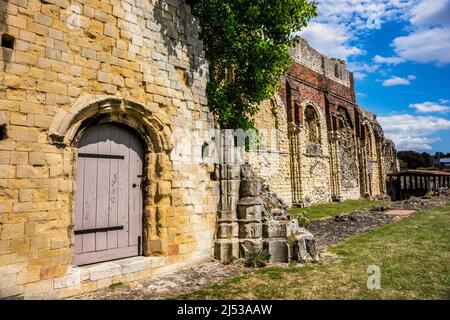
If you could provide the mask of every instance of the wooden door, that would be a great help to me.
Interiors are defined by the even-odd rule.
[[[75,236],[75,252],[74,265],[82,265],[140,255],[142,239],[143,201],[142,182],[144,151],[143,145],[135,133],[123,127],[111,124],[103,124],[90,127],[85,130],[78,146]]]

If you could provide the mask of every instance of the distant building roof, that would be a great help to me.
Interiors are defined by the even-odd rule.
[[[444,158],[440,159],[440,162],[443,163],[450,163],[450,158]]]

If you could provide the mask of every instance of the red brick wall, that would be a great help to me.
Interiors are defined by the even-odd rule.
[[[290,113],[286,110],[291,119],[295,118],[295,113],[294,104],[297,103],[298,105],[307,100],[312,101],[320,108],[326,112],[328,130],[334,129],[332,116],[337,112],[338,107],[343,107],[347,109],[356,131],[359,126],[357,113],[353,80],[351,82],[351,87],[345,86],[325,76],[295,62],[291,67],[287,75],[283,80],[279,93],[287,107],[291,106]],[[296,121],[301,124],[303,123],[303,110],[301,106]]]

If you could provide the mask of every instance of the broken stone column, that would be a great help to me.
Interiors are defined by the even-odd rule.
[[[215,258],[223,262],[228,262],[231,257],[239,257],[239,228],[237,214],[237,207],[239,199],[239,195],[241,175],[241,166],[234,163],[233,157],[234,147],[234,141],[233,136],[225,133],[221,136],[222,146],[222,157],[220,163],[217,167],[217,172],[220,182],[220,202],[218,210],[218,227],[214,253]]]
[[[285,205],[263,184],[262,180],[255,176],[248,166],[227,166],[221,165],[221,182],[222,193],[221,209],[219,213],[218,238],[216,244],[216,258],[224,262],[228,261],[231,256],[238,258],[245,258],[250,251],[267,251],[271,254],[270,263],[286,263],[292,260],[303,262],[313,262],[318,260],[314,236],[305,229],[299,228],[297,220],[291,220],[286,214]]]
[[[315,262],[319,261],[319,256],[316,247],[316,242],[314,236],[307,230],[298,226],[298,220],[293,220],[289,226],[288,231],[289,255],[291,260],[302,262]]]
[[[241,181],[241,187],[240,191],[241,197],[237,205],[237,212],[239,228],[239,248],[240,257],[245,257],[248,251],[263,250],[262,231],[262,224],[264,213],[264,204],[259,195],[260,182],[256,180],[245,179]]]
[[[287,240],[288,225],[286,221],[280,221],[273,220],[265,222],[263,227],[264,233],[264,250],[266,250],[271,254],[271,258],[270,262],[274,263],[277,262],[289,262],[290,258],[289,253],[289,246]]]
[[[221,167],[222,173],[229,178],[221,180],[221,192],[222,194],[220,206],[218,214],[218,223],[217,238],[215,246],[215,258],[223,262],[227,262],[231,256],[238,257],[239,255],[239,227],[237,221],[237,213],[236,209],[238,201],[238,193],[240,180],[239,179],[239,173],[236,178],[235,171],[241,169],[226,165]]]

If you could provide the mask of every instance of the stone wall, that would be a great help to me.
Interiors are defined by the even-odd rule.
[[[84,128],[93,122],[122,123],[140,132],[147,145],[145,173],[148,182],[145,187],[144,222],[144,255],[162,257],[165,266],[181,261],[206,260],[212,257],[216,223],[216,213],[219,196],[218,182],[210,178],[215,166],[177,160],[175,150],[178,142],[172,139],[177,130],[206,130],[213,127],[213,119],[208,109],[205,94],[208,72],[201,42],[198,38],[198,23],[190,12],[190,7],[177,0],[166,1],[88,0],[80,1],[48,0],[0,0],[0,33],[14,38],[14,47],[0,49],[0,124],[6,128],[6,137],[0,141],[0,296],[51,297],[64,296],[64,291],[53,290],[58,279],[68,274],[74,255],[74,216],[77,139]],[[95,289],[96,283],[86,283],[81,289]],[[203,145],[202,134],[196,144]]]
[[[60,298],[95,290],[117,282],[137,279],[208,260],[214,255],[221,260],[244,255],[249,238],[276,252],[282,252],[281,260],[315,255],[305,251],[311,236],[291,223],[277,224],[279,216],[260,203],[247,203],[241,189],[241,165],[230,158],[236,152],[233,138],[225,135],[211,137],[211,130],[217,126],[207,106],[206,91],[208,67],[198,32],[198,21],[192,16],[189,6],[178,0],[74,0],[0,0],[0,32],[3,40],[0,57],[0,296],[22,296],[26,298]],[[279,196],[280,207],[327,202],[333,199],[358,198],[368,190],[374,195],[381,190],[386,174],[397,167],[394,145],[384,139],[374,119],[366,115],[355,103],[352,75],[341,61],[324,57],[302,42],[300,49],[292,49],[295,61],[283,82],[277,97],[263,104],[254,119],[259,133],[258,148],[250,150],[245,159],[263,182],[264,195]],[[143,257],[88,267],[73,266],[75,238],[74,233],[77,181],[77,143],[87,127],[100,123],[113,123],[127,126],[140,134],[145,143]],[[290,249],[285,239],[289,229],[296,236],[297,247]],[[374,128],[363,135],[362,123]],[[339,115],[343,113],[347,116],[341,125]],[[258,216],[259,209],[269,216]],[[217,140],[223,143],[214,150]]]
[[[276,171],[276,176],[268,179],[271,190],[276,193],[288,204],[303,206],[311,204],[379,196],[386,193],[386,174],[394,171],[397,165],[395,146],[384,138],[383,130],[377,121],[375,115],[356,104],[353,76],[343,61],[326,57],[310,47],[306,41],[302,40],[297,47],[290,49],[294,62],[285,78],[279,91],[277,109],[273,109],[274,103],[263,103],[254,123],[258,130],[278,129],[279,141],[283,141],[283,150],[288,150],[288,156],[279,159],[280,169]],[[260,167],[251,158],[248,162],[258,171]],[[278,115],[279,121],[274,125],[272,114]]]
[[[262,140],[262,145],[255,150],[251,150],[246,154],[248,163],[251,164],[257,175],[263,179],[272,187],[272,191],[288,205],[292,205],[290,173],[290,155],[288,133],[288,124],[286,118],[286,113],[283,111],[281,99],[277,95],[273,100],[264,102],[260,107],[259,111],[254,118],[255,127],[258,128],[258,132],[261,136]]]

